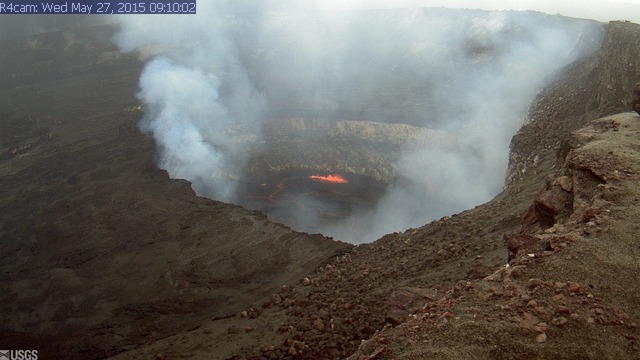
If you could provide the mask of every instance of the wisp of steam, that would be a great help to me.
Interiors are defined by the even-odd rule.
[[[324,233],[349,242],[371,241],[386,233],[419,226],[435,218],[463,210],[491,199],[501,190],[507,166],[510,139],[526,119],[524,114],[537,93],[566,65],[592,53],[601,43],[603,27],[600,23],[530,12],[432,9],[333,11],[300,8],[261,9],[240,7],[232,2],[198,2],[198,15],[125,17],[116,40],[121,49],[151,56],[141,76],[138,96],[146,108],[141,128],[154,136],[159,148],[159,165],[173,177],[190,180],[197,194],[231,202],[237,201],[235,173],[246,164],[250,149],[233,132],[248,128],[259,145],[260,129],[268,113],[292,115],[304,113],[319,117],[352,118],[389,123],[401,123],[446,131],[452,142],[406,147],[396,166],[398,180],[383,194],[375,209],[356,210],[357,228],[338,223],[319,230]],[[300,217],[300,231],[314,220]]]

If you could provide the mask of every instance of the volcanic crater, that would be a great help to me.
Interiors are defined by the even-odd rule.
[[[453,137],[445,131],[403,124],[396,124],[362,120],[354,120],[313,117],[282,117],[268,120],[262,127],[262,142],[253,141],[250,159],[240,175],[229,175],[239,182],[238,201],[242,206],[268,214],[271,219],[307,231],[319,231],[331,225],[344,225],[348,228],[358,221],[357,213],[375,209],[377,203],[389,188],[403,182],[395,168],[402,152],[423,145],[450,146],[454,144]]]
[[[595,55],[564,70],[562,79],[542,92],[530,110],[530,121],[513,137],[507,185],[494,200],[469,210],[356,247],[320,236],[300,233],[266,220],[262,214],[195,195],[190,182],[174,179],[153,160],[159,146],[137,129],[141,117],[135,96],[142,65],[134,55],[121,54],[108,42],[115,29],[100,27],[50,34],[46,38],[77,38],[76,45],[56,48],[47,59],[35,56],[23,37],[0,43],[7,51],[0,56],[3,117],[0,196],[5,202],[0,213],[2,291],[0,349],[34,348],[42,358],[103,359],[118,354],[120,358],[345,358],[357,351],[353,358],[461,357],[496,358],[631,358],[638,354],[637,205],[637,118],[628,114],[598,121],[582,132],[586,146],[578,153],[569,134],[597,118],[629,109],[626,99],[638,78],[633,65],[640,56],[635,41],[640,33],[638,24],[616,22],[608,24],[602,48]],[[356,185],[370,196],[400,185],[396,157],[415,144],[431,140],[458,146],[448,133],[360,119],[279,116],[263,125],[264,137],[236,137],[251,149],[251,157],[236,170],[225,175],[244,187],[243,201],[277,205],[287,190],[310,191],[337,198]],[[524,216],[548,176],[576,170],[580,173],[594,169],[608,177],[602,184],[574,182],[573,194],[604,205],[570,223],[560,222],[531,236],[561,241],[551,254],[544,245],[520,251],[529,264],[505,268],[507,250],[503,236],[521,231]],[[566,169],[561,144],[574,153],[578,169]],[[348,183],[334,184],[310,176],[341,175]],[[394,328],[384,325],[390,315],[409,321]],[[417,314],[404,301],[407,294],[417,302]],[[111,52],[122,58],[103,62]]]

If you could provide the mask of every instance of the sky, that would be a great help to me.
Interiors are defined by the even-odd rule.
[[[310,7],[326,10],[344,10],[376,8],[406,8],[429,7],[465,8],[478,8],[489,10],[509,9],[516,10],[533,10],[553,14],[559,14],[572,17],[598,20],[604,22],[615,20],[627,20],[640,24],[640,0],[265,0],[261,1],[251,0],[237,0],[233,2],[250,9],[255,8],[276,10],[283,9],[300,8],[304,10]],[[99,17],[95,15],[86,16],[76,15],[65,16],[19,15],[0,15],[0,37],[9,37],[13,34],[19,34],[40,32],[58,28],[67,28],[69,20],[73,19],[79,25],[98,19],[103,22],[116,21],[117,18]]]
[[[312,5],[322,9],[343,10],[371,8],[404,8],[427,7],[470,8],[479,8],[487,10],[498,10],[502,9],[519,10],[534,10],[552,14],[559,14],[572,17],[591,19],[606,22],[613,20],[629,20],[640,24],[640,0],[629,0],[625,1],[615,0],[492,0],[347,0],[309,0],[305,1],[293,0],[288,1],[278,0],[267,0],[274,4],[268,7],[289,6],[293,3],[297,6],[307,6]]]

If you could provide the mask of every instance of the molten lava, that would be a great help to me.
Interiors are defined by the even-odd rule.
[[[318,181],[333,183],[339,184],[343,184],[348,182],[345,178],[339,175],[331,174],[325,176],[319,175],[313,175],[309,176],[310,179]]]

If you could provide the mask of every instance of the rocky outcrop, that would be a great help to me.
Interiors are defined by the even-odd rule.
[[[544,186],[537,193],[533,202],[524,218],[523,227],[530,230],[532,226],[537,225],[543,229],[553,226],[559,217],[566,217],[571,208],[573,200],[572,195],[573,184],[571,179],[567,176],[561,176],[553,180],[548,179]]]
[[[521,231],[517,233],[505,235],[510,260],[524,250],[544,249],[550,251],[555,249],[545,236],[538,236],[543,232],[547,234],[555,234],[559,227],[585,223],[595,226],[606,214],[604,209],[609,203],[601,198],[599,189],[606,186],[608,180],[620,178],[626,176],[629,170],[625,168],[611,170],[612,163],[605,161],[582,157],[577,150],[592,142],[595,136],[601,132],[611,131],[616,132],[620,131],[620,115],[599,119],[592,122],[586,127],[573,133],[566,141],[563,149],[565,162],[560,176],[549,175],[545,183],[536,194],[533,202],[524,216]],[[626,113],[625,120],[630,117]]]

